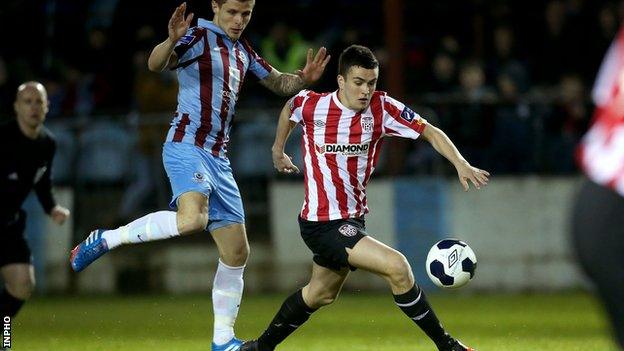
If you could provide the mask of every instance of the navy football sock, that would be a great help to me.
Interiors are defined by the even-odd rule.
[[[299,290],[286,299],[278,312],[266,330],[258,339],[259,351],[270,351],[274,350],[276,346],[292,333],[300,326],[307,321],[312,313],[316,311],[306,305],[303,299],[302,290]]]
[[[394,295],[395,302],[399,308],[423,330],[436,345],[442,345],[447,342],[450,337],[446,333],[428,302],[424,293],[416,284],[414,287],[405,293],[400,295]]]

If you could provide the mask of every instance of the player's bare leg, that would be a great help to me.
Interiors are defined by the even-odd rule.
[[[176,218],[177,230],[179,235],[186,235],[196,233],[205,230],[208,223],[208,199],[206,195],[198,192],[188,192],[183,194],[178,198]]]
[[[244,224],[234,223],[211,230],[212,236],[217,245],[219,252],[219,261],[214,280],[212,293],[214,316],[214,328],[212,350],[228,350],[234,347],[238,347],[242,342],[236,338],[233,329],[240,305],[244,286],[243,277],[244,270],[249,254],[249,247]]]
[[[347,249],[350,265],[369,271],[383,277],[390,285],[397,306],[427,334],[440,350],[447,351],[468,351],[473,349],[466,347],[446,333],[428,302],[424,293],[415,283],[411,268],[406,258],[398,251],[367,235],[351,249]]]
[[[287,337],[308,320],[309,316],[319,308],[330,304],[336,300],[349,273],[349,269],[345,267],[339,271],[332,270],[313,263],[312,276],[309,282],[304,288],[297,291],[286,299],[268,327],[258,339],[247,342],[241,346],[241,351],[271,351]]]
[[[307,306],[313,309],[317,309],[332,303],[336,300],[347,278],[350,271],[346,267],[339,271],[335,271],[319,265],[313,262],[311,281],[302,289],[302,297]]]
[[[5,286],[0,297],[0,309],[1,317],[9,316],[14,317],[17,313],[25,301],[30,298],[35,286],[34,266],[26,263],[14,263],[3,266],[0,270]]]
[[[249,254],[249,246],[247,238],[245,225],[236,223],[213,230],[211,234],[218,248],[221,261],[230,266],[244,266],[247,261]]]
[[[191,234],[204,230],[208,222],[208,197],[200,192],[186,192],[179,196],[177,203],[178,211],[160,211],[148,214],[128,224],[113,230],[107,230],[97,229],[91,232],[89,236],[72,250],[70,261],[73,269],[78,272],[109,251],[121,245],[138,243],[165,239],[181,235]]]
[[[361,240],[351,249],[347,248],[349,259],[349,263],[355,267],[363,269],[381,276],[388,282],[394,295],[404,294],[414,286],[415,282],[410,266],[406,259],[400,252],[369,236]]]

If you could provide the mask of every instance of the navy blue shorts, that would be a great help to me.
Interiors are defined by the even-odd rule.
[[[348,263],[348,256],[346,248],[352,249],[366,235],[364,218],[353,218],[314,222],[305,220],[299,217],[299,222],[301,235],[305,243],[313,253],[313,259],[315,263],[323,267],[338,271],[346,267],[353,271],[357,269]]]

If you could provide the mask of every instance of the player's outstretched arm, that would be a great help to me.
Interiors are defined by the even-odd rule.
[[[296,124],[290,120],[290,107],[288,102],[281,111],[278,123],[275,140],[272,149],[272,157],[274,166],[277,171],[283,173],[298,173],[299,169],[293,164],[291,157],[284,152],[285,145],[292,131]]]
[[[436,151],[449,160],[455,167],[457,171],[459,180],[465,191],[469,190],[468,180],[470,180],[477,189],[488,184],[490,173],[470,165],[468,161],[466,161],[452,142],[444,132],[438,128],[432,125],[427,125],[422,133],[422,137],[429,141]]]
[[[283,73],[273,69],[265,79],[261,80],[261,84],[278,95],[287,96],[293,95],[304,88],[316,82],[322,75],[327,64],[331,57],[327,52],[326,48],[321,47],[315,56],[312,49],[308,49],[306,65],[303,69],[297,71],[296,74]]]
[[[168,38],[161,43],[155,46],[150,55],[148,61],[148,68],[154,72],[161,72],[166,68],[175,65],[177,62],[177,56],[174,51],[175,46],[178,41],[187,31],[190,27],[191,22],[193,18],[193,13],[191,13],[185,17],[186,7],[186,3],[184,2],[174,10],[168,24]]]

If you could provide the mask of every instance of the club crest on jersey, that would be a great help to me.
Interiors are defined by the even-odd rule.
[[[317,152],[321,154],[339,154],[347,156],[354,156],[367,154],[369,147],[369,143],[365,143],[363,144],[333,144],[315,145]]]
[[[417,115],[414,111],[409,108],[410,107],[405,106],[400,116],[405,120],[410,123],[412,122]]]
[[[341,234],[347,237],[352,237],[356,235],[358,231],[359,230],[355,227],[349,224],[342,224],[344,225],[340,226],[338,230],[340,234]]]
[[[245,54],[240,50],[236,50],[236,54],[239,61],[243,63],[244,66],[247,62],[247,58]]]
[[[373,117],[371,116],[362,116],[361,119],[361,125],[363,132],[372,132],[373,130]]]
[[[206,181],[206,176],[203,174],[199,172],[195,172],[193,176],[193,180],[198,183],[202,183]]]

